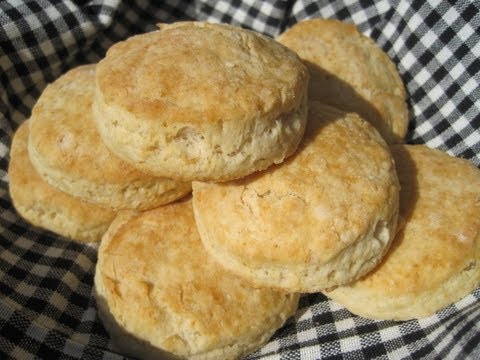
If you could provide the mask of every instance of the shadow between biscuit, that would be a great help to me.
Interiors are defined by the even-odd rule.
[[[336,75],[328,71],[314,63],[307,60],[303,60],[311,75],[311,79],[315,79],[315,81],[310,81],[309,88],[309,101],[316,100],[335,107],[341,110],[351,112],[356,112],[364,119],[371,123],[384,137],[387,142],[401,143],[404,140],[398,136],[388,124],[386,124],[380,112],[351,85],[341,79]],[[342,99],[337,101],[333,99],[332,95],[325,97],[327,91],[335,94],[338,99]],[[352,100],[349,104],[345,105],[344,98]],[[323,89],[323,84],[329,84],[328,88]]]

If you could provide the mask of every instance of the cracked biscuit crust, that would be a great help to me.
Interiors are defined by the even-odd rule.
[[[423,145],[394,145],[392,149],[401,185],[400,202],[400,215],[403,224],[390,250],[379,266],[360,280],[324,293],[329,297],[337,301],[355,314],[376,319],[401,320],[426,317],[464,297],[480,284],[480,171],[466,160],[452,157],[442,151],[429,148]]]
[[[348,114],[313,101],[309,110],[309,120],[305,137],[296,154],[282,164],[237,181],[221,184],[193,182],[193,201],[196,220],[203,243],[210,254],[225,267],[257,284],[301,292],[314,292],[353,280],[371,269],[381,258],[388,247],[395,231],[398,211],[398,195],[399,187],[392,158],[388,147],[375,129],[355,114]]]
[[[194,22],[185,22],[169,25],[162,25],[160,30],[132,37],[113,46],[98,66],[96,78],[96,94],[93,108],[97,125],[107,146],[120,157],[151,173],[172,178],[222,181],[240,177],[282,161],[296,149],[304,132],[306,120],[306,94],[309,72],[295,53],[272,39],[254,32],[229,25]]]
[[[26,120],[18,129],[13,137],[8,171],[9,179],[9,190],[12,202],[18,213],[26,220],[34,225],[51,231],[67,238],[83,242],[98,242],[114,218],[116,213],[111,209],[99,207],[68,195],[45,182],[37,173],[30,162],[27,149],[29,125]]]
[[[280,326],[296,311],[298,295],[279,292],[265,288],[254,288],[245,281],[230,274],[210,258],[203,248],[196,227],[190,198],[185,200],[141,213],[121,213],[109,229],[100,246],[95,278],[95,289],[101,317],[116,343],[129,354],[138,357],[164,358],[170,356],[193,359],[230,359],[239,358],[254,350],[267,341]]]
[[[406,101],[406,93],[403,82],[394,63],[373,40],[361,34],[354,25],[336,20],[328,19],[309,19],[296,24],[279,36],[277,40],[298,53],[309,69],[311,76],[309,87],[309,98],[318,100],[346,111],[359,113],[363,118],[371,122],[377,129],[388,143],[398,143],[403,141],[408,129],[408,111]]]
[[[29,155],[33,165],[42,178],[50,184],[71,195],[101,206],[118,209],[132,209],[143,210],[167,203],[187,194],[191,191],[191,184],[166,178],[155,177],[139,170],[112,154],[103,143],[92,119],[91,108],[95,85],[95,65],[86,65],[72,69],[52,83],[44,90],[33,109],[30,121]]]

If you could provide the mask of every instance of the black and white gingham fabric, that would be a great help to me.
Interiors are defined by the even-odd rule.
[[[51,233],[31,227],[16,215],[9,198],[7,169],[11,136],[21,122],[28,118],[32,107],[44,87],[67,70],[80,64],[98,61],[112,44],[133,34],[152,30],[156,23],[190,19],[232,23],[275,36],[296,22],[309,17],[336,18],[355,23],[362,32],[375,40],[396,63],[407,88],[410,117],[408,143],[425,143],[480,165],[480,3],[476,1],[433,0],[429,1],[386,0],[370,1],[345,0],[293,1],[222,0],[218,1],[68,0],[5,0],[0,2],[0,203],[0,358],[29,359],[122,359],[122,355],[115,350],[97,315],[92,286],[97,247],[69,242]],[[374,321],[355,316],[320,294],[303,296],[298,313],[260,350],[250,355],[249,359],[480,359],[480,288],[467,297],[429,318],[404,322]]]

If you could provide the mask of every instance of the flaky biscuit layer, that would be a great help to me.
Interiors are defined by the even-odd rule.
[[[132,37],[113,46],[97,68],[95,101],[93,106],[95,119],[104,142],[116,154],[133,165],[157,175],[186,180],[222,181],[242,177],[275,163],[279,163],[294,152],[304,132],[306,120],[308,71],[295,53],[272,39],[253,32],[229,25],[194,22],[186,22],[162,26],[160,30]]]

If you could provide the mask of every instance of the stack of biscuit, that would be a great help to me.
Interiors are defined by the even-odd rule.
[[[191,192],[191,183],[154,176],[138,170],[112,154],[103,143],[94,125],[91,107],[94,93],[95,65],[85,65],[70,71],[58,79],[44,90],[34,107],[30,118],[21,125],[12,141],[9,168],[10,195],[13,203],[19,214],[32,224],[52,231],[70,239],[85,242],[94,242],[100,240],[118,211],[122,209],[146,210],[170,202]]]
[[[20,214],[30,222],[76,240],[93,241],[101,239],[95,277],[95,292],[99,313],[112,338],[125,353],[143,358],[235,359],[257,350],[296,310],[300,293],[323,292],[356,314],[372,318],[401,320],[427,316],[470,293],[480,283],[480,173],[473,165],[423,145],[401,145],[408,127],[406,95],[400,76],[388,56],[352,25],[333,20],[313,19],[296,24],[275,40],[254,32],[229,25],[187,22],[164,25],[154,32],[134,36],[111,47],[100,63],[71,70],[44,90],[27,122],[19,128],[13,140],[9,170],[11,199]]]

